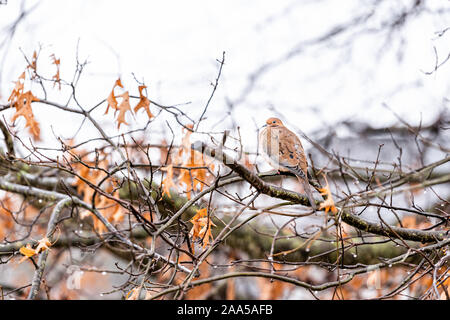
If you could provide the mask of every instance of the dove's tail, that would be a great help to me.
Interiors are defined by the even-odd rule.
[[[316,205],[315,200],[312,193],[308,180],[306,180],[298,176],[297,177],[299,181],[302,185],[304,189],[308,199],[314,211],[316,211]]]

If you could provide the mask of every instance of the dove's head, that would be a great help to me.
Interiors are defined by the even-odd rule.
[[[266,120],[266,125],[270,127],[280,127],[284,126],[281,120],[277,118],[270,118]]]

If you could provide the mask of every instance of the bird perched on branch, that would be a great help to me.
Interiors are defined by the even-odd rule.
[[[301,142],[297,135],[284,126],[281,120],[277,118],[268,118],[264,127],[264,129],[260,132],[259,139],[261,148],[264,156],[271,166],[280,171],[289,172],[294,173],[303,188],[313,209],[316,210],[316,206],[309,183],[307,175],[307,171],[308,163]]]

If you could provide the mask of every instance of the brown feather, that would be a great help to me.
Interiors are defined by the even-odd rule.
[[[300,140],[297,135],[284,126],[280,119],[274,118],[269,118],[266,122],[267,126],[260,132],[259,139],[263,154],[270,165],[277,170],[294,173],[303,187],[313,209],[316,210],[315,202],[309,183],[307,176],[307,171],[308,163]]]

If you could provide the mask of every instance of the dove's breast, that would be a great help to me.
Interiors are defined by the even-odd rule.
[[[280,131],[278,128],[274,128],[266,127],[260,132],[259,139],[260,146],[262,154],[265,159],[274,169],[282,171],[286,171],[285,169],[279,166],[280,155]]]

